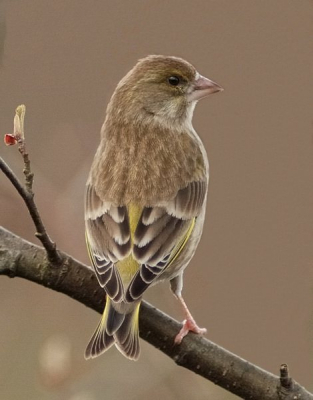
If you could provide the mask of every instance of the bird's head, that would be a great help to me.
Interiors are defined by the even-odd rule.
[[[181,58],[157,55],[152,55],[138,61],[134,68],[121,80],[116,89],[111,102],[111,110],[118,112],[120,118],[124,117],[139,121],[143,119],[149,120],[153,119],[170,124],[183,124],[187,119],[191,120],[194,107],[197,101],[210,94],[223,90],[219,85],[205,77],[201,76],[191,64]]]

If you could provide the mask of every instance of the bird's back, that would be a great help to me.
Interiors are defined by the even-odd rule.
[[[106,131],[105,125],[100,147],[98,151],[102,153],[102,157],[96,157],[94,163],[99,164],[91,170],[98,171],[97,175],[90,175],[91,181],[100,197],[105,201],[112,201],[121,205],[132,203],[144,206],[154,205],[173,198],[179,190],[185,187],[191,182],[197,179],[201,180],[205,176],[206,170],[205,161],[197,140],[185,131],[180,133],[157,125],[153,127],[149,126],[117,126]]]

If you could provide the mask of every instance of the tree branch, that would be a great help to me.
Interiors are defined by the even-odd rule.
[[[176,364],[188,369],[198,374],[231,392],[245,399],[264,400],[277,399],[292,400],[290,399],[312,400],[313,396],[289,377],[286,365],[282,365],[280,371],[280,378],[244,360],[204,338],[191,333],[186,336],[180,345],[174,346],[174,339],[181,326],[178,322],[147,303],[143,301],[140,314],[140,336],[174,360]],[[0,275],[24,278],[65,294],[100,313],[104,310],[104,293],[97,280],[92,270],[64,253],[59,252],[63,262],[61,268],[54,268],[47,257],[44,249],[24,240],[3,228],[0,228]]]
[[[14,173],[0,156],[0,168],[10,181],[24,200],[35,225],[37,231],[35,235],[39,238],[44,248],[35,245],[0,227],[0,275],[24,278],[68,295],[100,313],[103,311],[105,293],[99,285],[95,275],[91,269],[69,256],[57,250],[54,242],[50,239],[44,226],[34,200],[34,194],[32,189],[33,179],[30,162],[25,143],[24,129],[25,105],[17,107],[14,119],[14,134],[5,134],[5,143],[9,145],[17,143],[24,162],[25,187],[23,186]],[[177,365],[184,367],[198,374],[231,392],[245,399],[266,400],[274,399],[295,400],[313,400],[313,396],[291,378],[286,364],[282,364],[279,377],[267,372],[203,338],[194,334],[188,334],[180,345],[174,345],[174,339],[181,326],[178,322],[145,302],[141,305],[140,320],[140,336],[174,360]]]

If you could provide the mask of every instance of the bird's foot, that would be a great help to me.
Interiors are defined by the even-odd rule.
[[[193,332],[197,334],[204,335],[207,331],[208,330],[204,328],[200,328],[192,317],[189,317],[183,321],[183,326],[179,333],[176,336],[174,342],[176,344],[180,344],[185,336],[189,333],[189,331]]]

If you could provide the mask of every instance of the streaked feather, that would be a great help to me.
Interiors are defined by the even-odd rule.
[[[122,301],[124,293],[123,283],[119,272],[115,264],[129,255],[131,250],[130,230],[128,217],[128,213],[126,207],[116,207],[110,204],[104,204],[100,199],[92,185],[88,185],[86,192],[86,219],[85,223],[86,227],[86,239],[88,251],[97,277],[100,284],[105,290],[108,295],[117,302]],[[101,215],[99,209],[105,211]],[[91,209],[97,205],[97,210]]]

